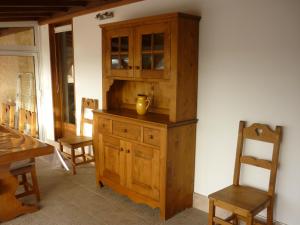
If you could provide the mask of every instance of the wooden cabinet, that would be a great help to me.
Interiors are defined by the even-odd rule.
[[[160,215],[162,219],[167,219],[184,209],[192,206],[193,198],[196,128],[198,54],[198,41],[199,17],[178,13],[170,14],[102,25],[103,69],[102,83],[103,87],[103,109],[94,111],[93,141],[94,141],[97,181],[132,199],[137,202],[160,208]],[[138,94],[148,95],[153,100],[146,115],[141,116],[136,113],[135,108],[136,98]]]

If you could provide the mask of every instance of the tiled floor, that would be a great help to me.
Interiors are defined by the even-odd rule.
[[[24,215],[3,224],[4,225],[19,225],[23,224],[30,225],[158,225],[162,224],[171,225],[207,225],[207,214],[197,209],[188,209],[165,222],[159,220],[159,209],[153,209],[148,206],[134,203],[127,198],[116,193],[107,187],[101,189],[96,185],[95,178],[95,170],[93,166],[84,166],[78,167],[77,174],[74,176],[53,164],[49,159],[40,159],[38,162],[38,174],[39,184],[42,195],[42,199],[40,203],[42,209],[35,213]],[[32,201],[34,198],[28,198],[24,201]]]

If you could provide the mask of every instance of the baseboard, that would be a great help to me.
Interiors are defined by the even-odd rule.
[[[194,193],[193,198],[193,207],[205,212],[208,213],[208,206],[209,204],[208,197],[197,193]],[[225,217],[229,216],[228,212],[224,210],[220,209],[217,210],[217,215],[224,218]],[[281,222],[275,221],[274,225],[288,225],[286,224]],[[258,216],[263,220],[267,219],[266,218],[262,216]]]

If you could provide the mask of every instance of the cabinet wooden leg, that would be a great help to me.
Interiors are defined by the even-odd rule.
[[[18,185],[18,182],[16,178],[9,172],[10,165],[8,164],[4,165],[0,165],[0,218],[0,222],[7,221],[12,219],[20,215],[34,212],[38,210],[38,207],[30,205],[25,205],[15,197],[15,193],[17,189]]]

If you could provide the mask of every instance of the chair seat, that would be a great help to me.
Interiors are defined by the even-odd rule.
[[[209,195],[209,198],[217,201],[218,202],[222,202],[227,204],[231,207],[234,208],[238,208],[243,211],[254,213],[254,214],[259,211],[268,204],[271,199],[267,192],[254,188],[246,186],[240,186],[232,185]]]
[[[17,161],[12,163],[10,167],[11,172],[12,171],[20,169],[26,167],[31,166],[35,164],[34,160],[30,159],[25,159],[27,160]]]
[[[65,137],[57,140],[63,145],[65,145],[69,146],[81,144],[85,143],[89,144],[88,143],[92,142],[92,137],[80,136],[67,136],[69,137]]]

